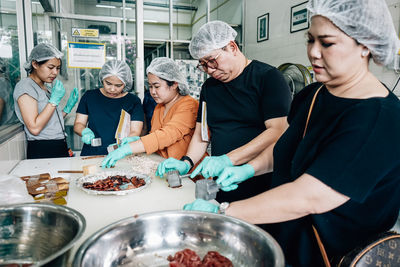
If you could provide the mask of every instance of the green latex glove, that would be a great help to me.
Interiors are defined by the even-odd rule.
[[[119,147],[119,148],[109,153],[106,158],[102,161],[102,168],[109,168],[114,166],[118,160],[119,160],[125,157],[126,156],[133,154],[133,152],[129,144],[126,144]]]
[[[55,85],[52,87],[51,94],[49,101],[49,103],[51,103],[55,105],[58,105],[65,94],[65,89],[61,81],[57,80],[56,79]]]
[[[169,158],[165,160],[158,165],[155,175],[160,177],[163,178],[165,173],[174,170],[178,170],[181,176],[182,175],[187,174],[190,169],[190,165],[186,162],[178,160],[174,158]]]
[[[225,167],[229,167],[234,165],[226,154],[225,154],[221,156],[208,156],[203,159],[203,160],[191,174],[191,178],[193,178],[199,174],[200,173],[206,178],[219,176]]]
[[[79,92],[77,88],[74,88],[71,92],[67,102],[66,106],[65,106],[63,111],[66,113],[70,113],[73,107],[74,107],[77,102],[79,98]]]
[[[91,145],[91,140],[95,138],[95,136],[92,130],[88,128],[85,128],[82,132],[82,142],[89,145],[90,143]]]
[[[253,167],[249,164],[244,164],[246,165],[225,168],[216,181],[216,183],[221,185],[221,190],[226,191],[230,191],[234,190],[238,188],[237,184],[242,182],[254,176],[255,172]]]
[[[194,202],[184,205],[183,209],[186,210],[197,211],[201,211],[213,213],[218,213],[219,211],[219,206],[218,206],[207,201],[202,199],[196,199]]]
[[[122,139],[121,145],[128,144],[128,143],[136,141],[140,139],[140,137],[138,136],[129,136],[131,137],[126,137]]]

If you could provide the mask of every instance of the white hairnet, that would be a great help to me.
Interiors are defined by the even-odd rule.
[[[177,63],[173,60],[169,58],[165,57],[160,57],[152,60],[151,64],[146,68],[146,74],[152,73],[158,77],[168,81],[173,81],[178,83],[179,93],[181,95],[187,95],[189,92],[189,88],[186,79],[180,71]]]
[[[50,59],[55,58],[61,59],[63,55],[63,53],[59,51],[56,47],[50,44],[46,43],[40,43],[33,48],[28,58],[28,61],[24,63],[24,67],[27,72],[29,73],[33,70],[32,63],[33,61],[40,62],[46,61]]]
[[[213,50],[222,48],[227,45],[230,41],[234,41],[237,33],[233,28],[226,23],[222,21],[211,21],[202,26],[194,36],[193,36],[189,46],[189,50],[192,57],[196,59],[199,59],[210,54]]]
[[[99,73],[99,78],[102,83],[105,78],[112,76],[114,76],[118,78],[123,82],[125,86],[124,91],[128,91],[131,90],[133,81],[132,74],[131,70],[126,62],[117,60],[110,60],[106,62],[105,63]]]
[[[390,68],[394,68],[394,59],[400,48],[400,43],[394,28],[393,21],[387,6],[384,0],[310,0],[307,7],[310,12],[310,17],[320,15],[327,18],[331,21],[339,28],[349,36],[366,46],[370,51],[376,64],[384,65]]]

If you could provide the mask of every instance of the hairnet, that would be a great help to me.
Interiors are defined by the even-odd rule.
[[[172,82],[173,81],[178,83],[179,94],[183,95],[187,95],[189,92],[188,84],[186,79],[180,71],[177,63],[173,60],[169,58],[165,57],[160,57],[152,60],[151,64],[146,68],[146,74],[152,73],[158,77]]]
[[[189,50],[192,57],[196,59],[199,59],[210,54],[213,50],[222,48],[227,45],[230,41],[234,41],[237,33],[233,28],[226,23],[222,21],[211,21],[202,26],[194,36],[193,36],[189,46]]]
[[[54,58],[62,59],[63,53],[59,51],[56,47],[50,44],[46,43],[40,43],[33,48],[28,58],[28,61],[24,63],[24,68],[29,74],[32,70],[32,61],[41,62]]]
[[[331,21],[346,34],[367,47],[371,52],[374,62],[394,69],[394,59],[400,47],[400,43],[394,28],[393,21],[387,6],[384,0],[310,0],[307,7],[310,12],[310,17],[320,15],[327,18]]]
[[[105,78],[112,76],[115,76],[121,80],[124,84],[125,86],[124,91],[129,91],[132,87],[133,80],[132,78],[132,74],[131,70],[126,62],[117,60],[108,60],[110,61],[106,61],[99,73],[99,78],[102,83]]]

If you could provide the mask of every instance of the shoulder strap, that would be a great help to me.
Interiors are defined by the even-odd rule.
[[[317,241],[318,245],[326,267],[331,267],[326,251],[318,233],[317,229],[312,224],[312,228]],[[324,85],[321,85],[314,94],[312,101],[310,105],[306,122],[303,134],[303,138],[305,136],[309,121],[315,102],[317,96],[323,86]]]
[[[305,126],[303,134],[303,139],[304,137],[305,136],[309,121],[311,115],[315,102],[317,96],[320,91],[320,89],[324,86],[322,85],[321,85],[314,94],[309,110]]]

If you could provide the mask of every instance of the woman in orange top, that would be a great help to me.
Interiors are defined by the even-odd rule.
[[[180,72],[177,64],[171,59],[165,57],[161,57],[153,60],[146,71],[148,78],[150,92],[157,104],[153,114],[150,133],[142,137],[135,136],[124,138],[119,148],[109,153],[102,163],[102,167],[113,167],[117,161],[128,155],[145,152],[149,154],[156,152],[165,158],[172,157],[179,159],[186,154],[187,149],[194,131],[196,121],[198,106],[198,102],[188,95],[188,87],[186,80]]]

